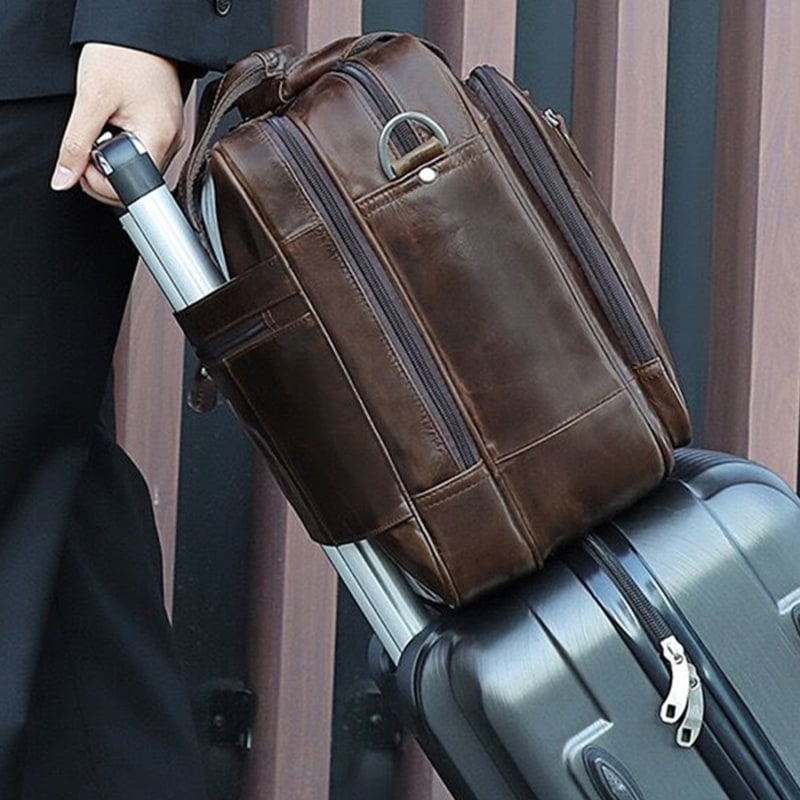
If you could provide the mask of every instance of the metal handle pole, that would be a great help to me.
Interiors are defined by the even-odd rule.
[[[120,221],[173,308],[177,311],[203,298],[225,282],[225,278],[203,247],[140,141],[132,134],[124,132],[100,140],[93,151],[93,161],[109,181],[119,196],[126,210]]]

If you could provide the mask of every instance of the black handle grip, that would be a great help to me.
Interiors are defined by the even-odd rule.
[[[92,152],[92,159],[97,168],[106,176],[122,202],[127,207],[150,192],[164,184],[162,175],[151,159],[143,145],[136,136],[128,132],[121,132],[107,138],[101,136]]]

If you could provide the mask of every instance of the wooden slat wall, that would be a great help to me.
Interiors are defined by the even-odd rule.
[[[720,64],[710,331],[710,384],[706,444],[752,456],[778,469],[792,483],[796,482],[800,403],[800,273],[795,264],[800,248],[800,228],[793,217],[800,206],[800,125],[800,6],[792,0],[722,0]],[[260,462],[254,480],[253,590],[249,650],[250,682],[261,698],[253,751],[248,762],[243,800],[326,800],[328,787],[336,596],[335,577],[318,549],[309,543]],[[654,302],[658,298],[669,21],[669,0],[577,0],[573,131],[594,171],[597,183],[636,259]],[[175,518],[182,345],[165,307],[143,279],[138,282],[116,361],[120,437],[144,468],[154,494],[171,574]],[[477,62],[492,62],[510,74],[514,60],[516,0],[427,0],[426,35],[444,48],[461,74]],[[361,29],[361,0],[273,0],[276,40],[310,48]],[[406,747],[393,800],[446,800],[450,797],[417,748]]]
[[[247,800],[287,797],[309,800],[328,797],[336,614],[336,579],[320,548],[310,542],[304,530],[276,487],[263,461],[259,459],[254,472],[254,507],[251,585],[251,622],[249,632],[248,684],[260,698],[253,734],[254,746],[247,760],[243,798]]]
[[[327,43],[341,37],[357,34],[361,31],[361,23],[362,9],[360,0],[274,0],[273,5],[276,42],[293,44],[302,50],[311,50],[321,47]]]
[[[498,0],[490,3],[485,0],[434,0],[427,5],[426,36],[445,51],[455,72],[464,76],[476,65],[490,63],[507,74],[513,74],[515,50],[516,16],[516,0]]]
[[[573,134],[593,172],[598,188],[622,233],[654,304],[658,299],[663,178],[664,132],[666,106],[669,0],[578,0],[576,11],[576,35],[573,122]]]
[[[716,195],[710,328],[709,399],[707,415],[708,445],[748,455],[775,468],[794,486],[797,481],[797,471],[800,365],[800,271],[797,266],[800,242],[797,214],[800,204],[800,134],[797,123],[800,115],[800,6],[788,0],[726,0],[722,3],[719,90],[717,117]]]
[[[164,570],[166,604],[171,607],[175,558],[175,541],[180,441],[181,393],[184,345],[182,335],[172,317],[168,305],[143,266],[137,271],[115,358],[115,393],[117,438],[145,474],[150,490],[162,545]]]

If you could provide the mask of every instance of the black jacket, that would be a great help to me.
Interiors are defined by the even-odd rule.
[[[251,50],[267,47],[269,4],[263,0],[10,0],[1,4],[4,12],[0,17],[0,100],[72,93],[74,86],[75,67],[81,44],[92,41],[124,45],[166,56],[200,69],[220,69]]]

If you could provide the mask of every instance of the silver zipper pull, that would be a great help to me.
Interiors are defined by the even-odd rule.
[[[567,127],[564,117],[559,113],[550,108],[546,108],[542,113],[544,119],[550,127],[558,131],[574,157],[579,163],[588,177],[592,178],[592,173],[572,137]]]
[[[671,678],[669,692],[660,709],[660,717],[663,722],[669,724],[675,723],[683,716],[688,704],[690,689],[690,664],[682,645],[673,635],[660,642],[663,657],[669,665]]]
[[[679,746],[686,748],[692,747],[701,732],[704,714],[704,695],[701,680],[694,665],[689,661],[690,687],[686,714],[677,732],[677,742]]]
[[[562,120],[561,116],[551,108],[548,108],[543,111],[543,116],[545,120],[551,127],[555,128],[559,128],[561,124]]]

